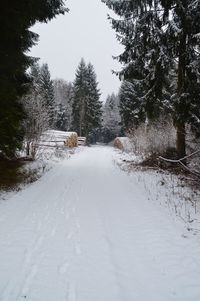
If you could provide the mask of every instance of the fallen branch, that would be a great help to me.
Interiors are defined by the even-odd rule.
[[[185,169],[192,174],[199,178],[200,178],[200,173],[196,172],[198,171],[193,171],[184,164],[183,162],[190,158],[198,153],[200,153],[200,150],[199,150],[195,152],[194,152],[191,154],[180,159],[175,160],[171,159],[168,159],[161,156],[159,156],[159,159],[164,160],[162,161],[173,163],[177,163],[179,164]]]
[[[200,153],[200,150],[198,150],[196,151],[191,154],[184,157],[180,159],[175,160],[171,159],[168,159],[161,156],[159,156],[159,159],[161,159],[167,162],[175,163],[179,163],[186,160],[191,157],[197,154],[198,153]]]

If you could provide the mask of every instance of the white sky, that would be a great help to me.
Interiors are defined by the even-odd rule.
[[[32,48],[31,55],[41,58],[40,62],[43,63],[47,62],[49,66],[52,78],[62,78],[68,81],[73,81],[75,76],[75,71],[82,57],[88,62],[91,62],[94,66],[99,84],[102,94],[102,100],[105,100],[107,94],[111,94],[113,92],[117,92],[121,82],[118,80],[117,76],[112,74],[110,70],[120,70],[121,66],[117,61],[112,59],[112,55],[117,55],[121,53],[122,49],[115,37],[115,33],[107,19],[107,14],[110,12],[106,6],[99,0],[68,0],[65,5],[70,8],[70,12],[64,16],[61,15],[47,24],[36,24],[32,30],[40,35],[40,39],[38,45]]]

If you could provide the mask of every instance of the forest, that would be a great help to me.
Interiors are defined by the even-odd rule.
[[[114,71],[121,80],[121,88],[102,102],[100,98],[101,92],[98,87],[98,83],[93,65],[82,60],[77,68],[74,82],[67,82],[62,79],[52,80],[47,64],[39,65],[38,59],[28,56],[27,51],[38,41],[38,35],[29,29],[37,22],[47,22],[59,14],[64,14],[68,12],[63,2],[56,0],[49,8],[46,1],[36,1],[32,3],[25,9],[26,1],[16,2],[11,8],[9,4],[3,4],[1,23],[2,40],[1,47],[1,61],[0,98],[1,104],[0,141],[1,157],[5,159],[13,159],[25,144],[30,145],[30,139],[37,139],[46,128],[77,131],[80,136],[87,136],[92,142],[109,142],[117,136],[129,135],[138,142],[136,148],[146,153],[151,152],[161,155],[170,154],[170,159],[186,161],[185,156],[198,152],[200,130],[199,79],[199,1],[142,1],[134,4],[130,1],[103,1],[119,18],[108,17],[118,40],[123,46],[124,51],[115,58],[124,66],[120,71]],[[9,13],[13,21],[8,24],[7,13]],[[145,137],[140,137],[142,131]],[[159,139],[152,139],[153,135]],[[34,116],[39,116],[36,121]]]
[[[0,13],[0,238],[0,301],[7,301],[159,301],[200,301],[200,296],[200,122],[200,0],[87,0],[83,1],[47,0],[14,0],[2,3]],[[53,61],[32,55],[32,49],[44,41],[46,57],[53,53]],[[118,80],[118,88],[114,87],[114,82],[103,72],[109,69],[105,48],[110,61],[119,64],[108,73]],[[59,59],[59,69],[64,69],[64,76],[56,76],[54,67]],[[37,25],[46,25],[48,35],[40,41],[43,29]],[[108,30],[112,32],[114,40],[121,49],[118,54],[116,44],[109,43],[112,36]],[[62,26],[67,18],[72,26]],[[100,21],[100,6],[105,20]],[[73,70],[72,77],[67,76],[68,69]],[[72,68],[76,56],[76,69]],[[61,43],[55,42],[58,35]],[[50,36],[51,50],[47,36]],[[36,28],[40,28],[38,35]]]

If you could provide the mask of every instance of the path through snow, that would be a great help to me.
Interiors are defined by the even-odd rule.
[[[35,183],[9,200],[0,202],[0,301],[18,301],[22,300],[39,301],[165,301],[200,301],[200,245],[197,237],[183,238],[181,225],[172,221],[169,215],[149,200],[142,183],[139,183],[122,171],[112,162],[116,152],[110,147],[92,147],[85,150],[62,162]]]

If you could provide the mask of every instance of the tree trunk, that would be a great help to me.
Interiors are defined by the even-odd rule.
[[[26,147],[26,156],[28,157],[30,154],[30,142],[27,142]]]
[[[185,157],[186,153],[186,145],[185,138],[186,134],[185,129],[185,123],[178,122],[180,123],[177,123],[176,127],[177,131],[177,135],[176,146],[178,157],[180,159],[184,157]],[[186,163],[185,161],[184,163]]]
[[[177,117],[178,117],[176,122],[177,136],[176,146],[177,150],[178,158],[182,158],[186,156],[186,146],[185,135],[186,137],[185,128],[185,121],[183,116],[184,116],[183,112],[185,108],[184,103],[182,103],[181,96],[185,91],[185,82],[186,62],[186,35],[183,30],[182,35],[180,39],[179,49],[178,70],[177,94],[178,97],[177,102],[178,100],[177,107],[177,113],[176,111]]]

